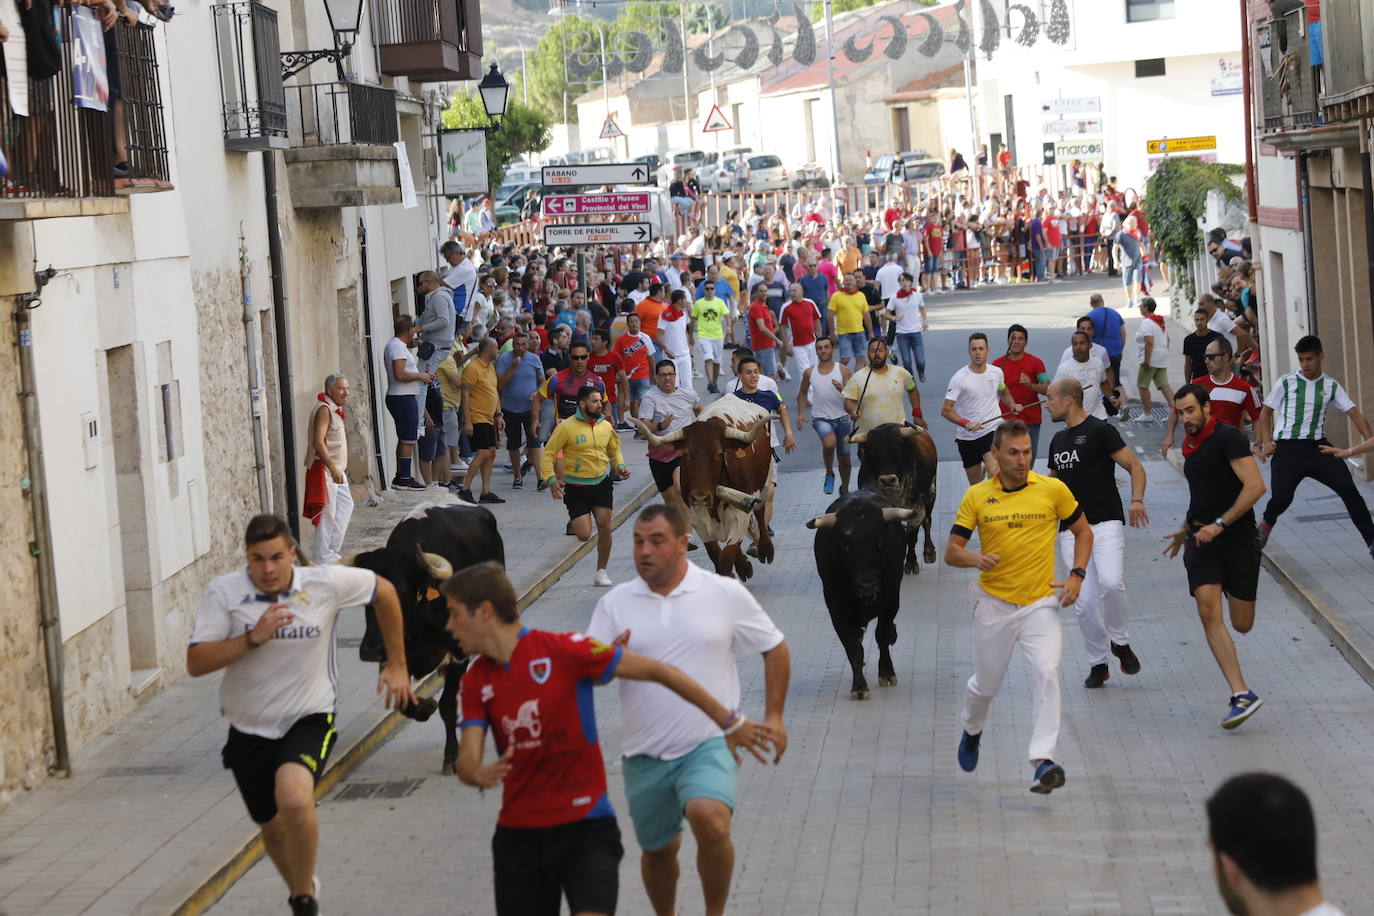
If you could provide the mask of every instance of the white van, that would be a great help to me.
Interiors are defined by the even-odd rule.
[[[700,149],[677,149],[666,152],[663,157],[659,168],[658,179],[659,186],[668,187],[674,179],[675,171],[688,168],[698,169],[705,160],[705,155]]]

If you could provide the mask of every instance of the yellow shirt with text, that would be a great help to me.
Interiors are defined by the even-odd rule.
[[[1061,521],[1071,522],[1082,512],[1071,491],[1061,480],[1040,475],[1031,471],[1024,487],[1011,491],[1004,491],[1000,476],[969,487],[958,508],[952,534],[968,537],[977,533],[980,553],[997,555],[1000,561],[996,567],[979,575],[979,585],[990,595],[1018,606],[1028,605],[1053,594],[1056,542]]]

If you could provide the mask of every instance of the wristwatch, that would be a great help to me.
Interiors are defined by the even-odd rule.
[[[1227,526],[1227,524],[1223,517],[1220,516],[1215,519],[1214,524],[1223,529]]]
[[[1079,567],[1074,567],[1069,572],[1070,576],[1075,576],[1081,579],[1086,579],[1086,570]]]

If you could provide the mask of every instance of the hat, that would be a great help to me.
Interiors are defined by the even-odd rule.
[[[675,253],[670,256],[670,260],[680,260],[685,259],[685,255],[679,252],[680,253]]]

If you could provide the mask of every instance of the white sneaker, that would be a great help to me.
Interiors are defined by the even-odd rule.
[[[605,569],[598,569],[595,574],[593,584],[599,587],[611,587],[613,583]]]
[[[464,472],[468,469],[469,464],[466,460],[460,459],[457,463],[449,465],[451,473],[457,473]]]

